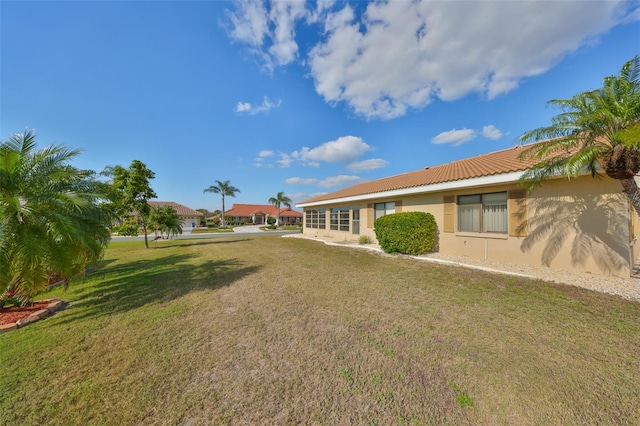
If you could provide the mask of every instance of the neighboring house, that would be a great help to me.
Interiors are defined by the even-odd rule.
[[[304,201],[296,205],[304,209],[304,235],[355,241],[363,234],[376,241],[373,224],[379,216],[405,211],[421,211],[433,214],[438,226],[437,251],[446,253],[526,265],[545,265],[553,268],[583,271],[596,274],[629,277],[640,253],[636,243],[638,235],[638,217],[623,193],[619,181],[604,176],[595,180],[589,175],[570,180],[562,178],[550,179],[530,193],[519,185],[520,176],[534,163],[518,160],[521,146],[363,183]]]
[[[278,209],[273,205],[236,204],[233,204],[233,208],[225,212],[225,216],[231,216],[233,222],[245,222],[248,220],[257,225],[266,224],[269,217],[277,218],[278,214]],[[282,206],[280,210],[280,225],[302,223],[302,213]]]
[[[152,209],[160,207],[171,206],[175,209],[182,220],[182,228],[192,228],[200,226],[201,221],[204,219],[204,214],[198,211],[192,209],[181,204],[175,202],[155,201],[149,201],[148,203]]]

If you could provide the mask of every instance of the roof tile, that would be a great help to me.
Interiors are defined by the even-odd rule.
[[[258,213],[264,213],[270,216],[274,216],[278,215],[277,208],[273,205],[239,204],[233,204],[232,209],[226,211],[225,215],[231,216],[248,217]],[[298,217],[302,217],[302,213],[285,207],[280,208],[280,216]]]
[[[301,204],[323,201],[339,198],[370,194],[454,181],[508,173],[526,170],[536,163],[530,159],[520,160],[519,156],[522,151],[522,146],[516,146],[511,148],[456,161],[449,163],[418,170],[362,183],[340,190],[305,200]]]
[[[153,208],[163,207],[168,206],[172,206],[177,212],[179,216],[203,216],[204,214],[183,205],[175,202],[155,201],[148,201],[149,205]]]

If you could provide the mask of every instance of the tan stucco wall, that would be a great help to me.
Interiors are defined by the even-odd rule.
[[[181,216],[182,223],[182,227],[185,228],[191,228],[191,224],[194,223],[196,227],[200,226],[200,221],[201,221],[203,217],[199,216],[198,217],[194,216],[194,217],[185,216]]]
[[[449,233],[443,232],[444,211],[443,196],[474,194],[522,189],[515,184],[495,186],[419,195],[372,200],[376,202],[396,201],[401,203],[400,211],[420,211],[433,214],[439,227],[438,246],[439,252],[518,264],[540,266],[569,270],[578,270],[595,274],[629,277],[632,260],[640,257],[640,242],[632,250],[633,236],[629,234],[629,222],[638,226],[638,217],[633,214],[629,219],[629,204],[619,182],[610,178],[594,179],[585,176],[570,181],[561,179],[547,181],[526,198],[526,212],[528,235],[518,237],[505,234]],[[360,208],[360,233],[355,235],[351,232],[329,230],[330,222],[327,212],[326,229],[312,229],[303,227],[303,234],[317,237],[329,238],[339,241],[357,241],[360,235],[366,235],[376,242],[374,230],[368,220],[373,216],[366,212],[371,203],[350,203],[349,208]],[[322,207],[328,211],[333,207],[341,207],[345,205],[327,205]],[[457,226],[457,210],[454,218]]]

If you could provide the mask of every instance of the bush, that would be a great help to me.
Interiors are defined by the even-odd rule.
[[[359,244],[371,244],[372,242],[371,238],[370,237],[366,235],[363,235],[359,237]]]
[[[432,251],[435,245],[437,234],[437,225],[435,219],[432,214],[421,212],[404,212],[394,214],[386,215],[377,219],[374,224],[374,230],[378,241],[382,249],[389,254],[395,252],[403,254],[416,255]]]
[[[275,225],[275,224],[277,220],[275,217],[269,217],[267,220],[268,225]]]

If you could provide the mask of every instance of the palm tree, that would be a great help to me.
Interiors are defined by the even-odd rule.
[[[594,177],[599,177],[601,169],[610,177],[620,181],[624,191],[636,211],[640,215],[640,190],[634,178],[640,170],[640,56],[636,56],[631,60],[625,63],[618,75],[606,77],[603,82],[603,87],[592,91],[582,92],[569,99],[549,101],[550,104],[560,108],[563,112],[553,117],[550,125],[524,133],[520,138],[522,142],[542,141],[529,147],[522,152],[521,159],[533,159],[537,164],[523,175],[522,181],[527,183],[530,189],[540,184],[547,178],[560,175],[569,178],[573,178],[586,171]]]
[[[152,210],[150,218],[153,228],[160,231],[160,237],[162,238],[164,232],[166,232],[168,238],[182,233],[182,220],[173,206],[169,205],[162,207],[158,207]]]
[[[240,192],[239,189],[231,185],[229,179],[223,182],[216,179],[216,185],[213,185],[203,191],[203,193],[214,193],[221,194],[222,200],[222,227],[226,229],[225,216],[225,196],[235,197],[236,193]]]
[[[283,192],[278,192],[277,197],[272,197],[267,201],[271,204],[277,207],[277,217],[276,228],[280,223],[280,211],[281,205],[285,205],[286,207],[291,208],[292,201],[289,197],[285,196]]]
[[[87,264],[99,260],[110,238],[109,227],[116,217],[98,204],[104,195],[101,184],[95,180],[93,172],[80,170],[69,165],[69,161],[80,153],[76,150],[71,150],[63,146],[51,146],[36,151],[35,134],[31,131],[19,134],[0,142],[0,291],[14,291],[29,297],[47,287],[50,274],[59,275],[67,286],[69,280],[84,273]]]

